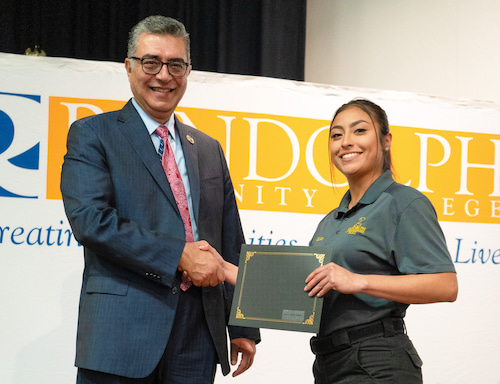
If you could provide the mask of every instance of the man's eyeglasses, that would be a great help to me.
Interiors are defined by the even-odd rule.
[[[146,57],[142,58],[134,57],[130,57],[130,59],[139,60],[141,63],[142,69],[144,73],[154,75],[159,73],[164,65],[166,65],[169,74],[174,77],[183,77],[187,72],[188,68],[190,64],[185,62],[181,60],[173,60],[166,62],[162,62],[156,58],[150,58]]]

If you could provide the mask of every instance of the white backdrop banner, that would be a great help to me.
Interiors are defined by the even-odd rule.
[[[459,298],[454,304],[411,305],[406,319],[408,332],[422,358],[425,383],[500,383],[498,358],[500,307],[500,231],[500,102],[446,99],[408,93],[339,87],[248,76],[226,75],[193,71],[190,75],[188,89],[176,112],[180,119],[221,141],[229,165],[248,244],[307,245],[319,220],[337,205],[347,187],[343,176],[334,172],[332,179],[328,156],[328,126],[333,113],[339,106],[355,97],[369,98],[387,110],[394,138],[392,149],[396,180],[421,190],[433,202],[446,237],[450,253],[457,269],[460,287]],[[60,169],[65,151],[66,136],[70,123],[84,116],[121,108],[131,95],[123,64],[0,54],[0,383],[5,384],[66,384],[75,382],[76,370],[73,366],[78,302],[83,264],[82,248],[73,237],[64,213],[59,188]],[[263,342],[259,345],[254,367],[239,378],[216,376],[216,383],[312,383],[312,354],[309,349],[310,334],[262,329]]]

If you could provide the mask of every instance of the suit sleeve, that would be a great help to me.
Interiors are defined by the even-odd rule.
[[[102,129],[105,123],[103,118],[94,117],[73,123],[68,134],[67,149],[61,175],[61,190],[66,213],[76,239],[89,251],[97,257],[134,272],[157,282],[168,286],[172,284],[185,243],[182,233],[159,231],[155,225],[155,218],[149,215],[155,201],[149,201],[159,192],[141,179],[147,177],[145,169],[130,163],[130,156],[125,156],[120,144],[126,145],[125,141],[117,135],[113,138],[107,137],[109,129]],[[114,144],[117,140],[124,142]]]

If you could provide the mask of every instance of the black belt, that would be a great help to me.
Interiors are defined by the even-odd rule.
[[[310,342],[312,352],[317,355],[329,353],[341,350],[346,348],[353,344],[378,337],[390,337],[398,334],[405,333],[405,327],[403,319],[399,318],[387,318],[369,324],[340,330],[335,332],[328,336],[317,338],[319,337],[313,337]]]

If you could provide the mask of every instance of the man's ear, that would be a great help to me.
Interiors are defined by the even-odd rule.
[[[125,68],[128,76],[129,76],[132,70],[132,66],[131,61],[129,58],[125,58],[124,65],[125,63]]]

